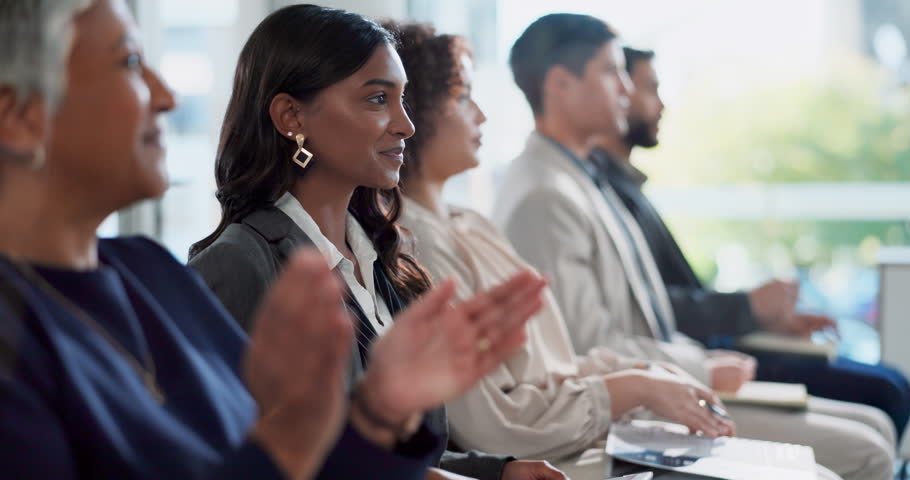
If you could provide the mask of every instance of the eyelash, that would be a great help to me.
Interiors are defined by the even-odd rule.
[[[142,68],[143,64],[143,60],[141,55],[137,53],[131,53],[125,57],[123,62],[125,67],[130,69],[137,70]]]
[[[384,93],[382,94],[376,95],[367,99],[367,101],[373,103],[377,105],[385,105],[389,102],[387,99],[388,95]],[[402,103],[406,103],[406,96],[402,94],[401,99]]]

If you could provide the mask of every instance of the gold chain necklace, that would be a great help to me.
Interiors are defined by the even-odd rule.
[[[28,278],[38,285],[44,292],[52,297],[103,338],[124,358],[139,375],[150,395],[160,404],[165,403],[166,397],[157,380],[156,367],[146,339],[146,347],[144,362],[141,362],[119,342],[98,322],[82,308],[72,301],[49,282],[30,265],[21,261],[10,259],[14,266]]]

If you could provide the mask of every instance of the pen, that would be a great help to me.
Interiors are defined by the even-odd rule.
[[[835,344],[835,345],[840,341],[840,337],[838,331],[830,327],[823,328],[821,331],[828,343]]]
[[[701,398],[698,403],[701,406],[709,410],[713,414],[718,417],[728,421],[732,421],[732,418],[726,410],[722,407],[713,403],[707,401]]]

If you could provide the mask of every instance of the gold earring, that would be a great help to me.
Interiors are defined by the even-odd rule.
[[[298,133],[295,138],[298,146],[297,150],[293,156],[292,161],[294,162],[302,168],[306,168],[312,159],[314,155],[303,147],[306,137],[302,134]],[[298,157],[302,152],[307,158],[301,162]]]

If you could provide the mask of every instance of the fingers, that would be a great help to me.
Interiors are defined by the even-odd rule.
[[[524,304],[514,309],[507,315],[496,315],[496,311],[490,314],[502,318],[502,323],[494,325],[494,327],[478,333],[478,341],[490,342],[491,347],[484,353],[482,369],[491,369],[509,357],[525,343],[527,336],[524,326],[526,321],[542,307],[542,300],[537,299],[529,303]]]
[[[693,433],[697,432],[701,432],[708,436],[715,437],[720,435],[720,427],[712,414],[705,408],[698,404],[697,400],[687,398],[682,414],[682,421]]]
[[[524,295],[506,303],[486,310],[474,319],[474,324],[481,338],[487,338],[494,343],[502,336],[507,335],[514,330],[521,327],[536,313],[542,308],[543,304],[542,298],[535,291],[534,295]]]
[[[717,398],[711,393],[697,388],[693,388],[692,393],[695,398],[695,408],[690,408],[693,418],[698,420],[699,431],[700,430],[707,435],[713,437],[733,434],[735,430],[732,420],[727,417],[725,418],[726,413],[718,399],[716,403],[713,400]],[[719,413],[712,410],[717,409]]]
[[[456,284],[454,280],[449,279],[436,286],[411,305],[403,312],[397,316],[396,321],[410,321],[412,319],[432,321],[440,317],[442,313],[448,310],[456,292]]]
[[[497,367],[505,360],[514,354],[527,340],[527,335],[525,329],[521,328],[512,334],[503,338],[486,352],[480,352],[480,359],[478,363],[479,378],[485,375]]]
[[[493,346],[485,354],[481,362],[480,369],[490,371],[517,351],[527,341],[527,333],[524,327],[527,320],[542,308],[543,300],[538,296],[529,302],[521,303],[513,308],[508,304],[502,309],[497,309],[488,313],[492,317],[500,317],[500,323],[494,324],[492,328],[480,332],[478,338],[487,339]]]
[[[476,315],[493,305],[502,303],[517,293],[522,291],[526,288],[539,282],[546,283],[541,278],[530,270],[526,270],[512,277],[498,286],[494,288],[478,294],[464,303],[466,311],[469,315]]]
[[[455,306],[456,310],[469,316],[472,329],[464,325],[449,325],[458,335],[466,340],[472,348],[480,342],[484,342],[487,346],[479,353],[478,369],[489,371],[517,350],[526,340],[525,324],[543,305],[541,294],[546,282],[528,270],[515,276],[498,287],[478,295],[466,302]],[[464,321],[463,316],[450,313],[446,317],[450,322],[459,323]]]
[[[716,394],[713,390],[698,385],[692,387],[696,389],[696,395],[701,399],[703,399],[715,405],[723,407],[724,405],[722,401]]]
[[[343,308],[340,282],[329,269],[320,253],[314,250],[305,250],[294,254],[288,261],[286,268],[267,294],[258,314],[245,360],[244,370],[248,386],[264,412],[269,412],[293,398],[310,398],[315,388],[326,389],[326,385],[331,385],[332,391],[340,394],[347,357],[350,352],[353,327]]]
[[[271,308],[284,311],[289,304],[288,297],[293,301],[299,300],[302,296],[309,300],[314,294],[314,288],[330,281],[330,272],[325,262],[318,257],[318,252],[307,250],[301,250],[293,255],[287,262],[287,266],[271,288],[262,305],[263,310]]]
[[[334,310],[341,308],[342,299],[340,282],[331,272],[320,254],[315,251],[300,251],[290,258],[286,267],[266,296],[260,308],[253,334],[254,339],[261,337],[269,342],[287,342],[289,337],[304,336],[309,340],[319,332],[339,325],[333,322],[315,321],[319,316],[329,314]]]
[[[796,316],[800,324],[804,325],[810,332],[821,330],[827,328],[837,330],[837,323],[830,317],[823,315],[801,313]]]
[[[503,286],[511,286],[510,290],[497,292],[496,296],[480,306],[468,307],[475,319],[474,324],[482,331],[507,330],[513,328],[518,324],[522,324],[542,306],[541,293],[546,284],[542,279],[533,275],[527,276],[521,274],[513,278],[515,282],[511,280]]]

